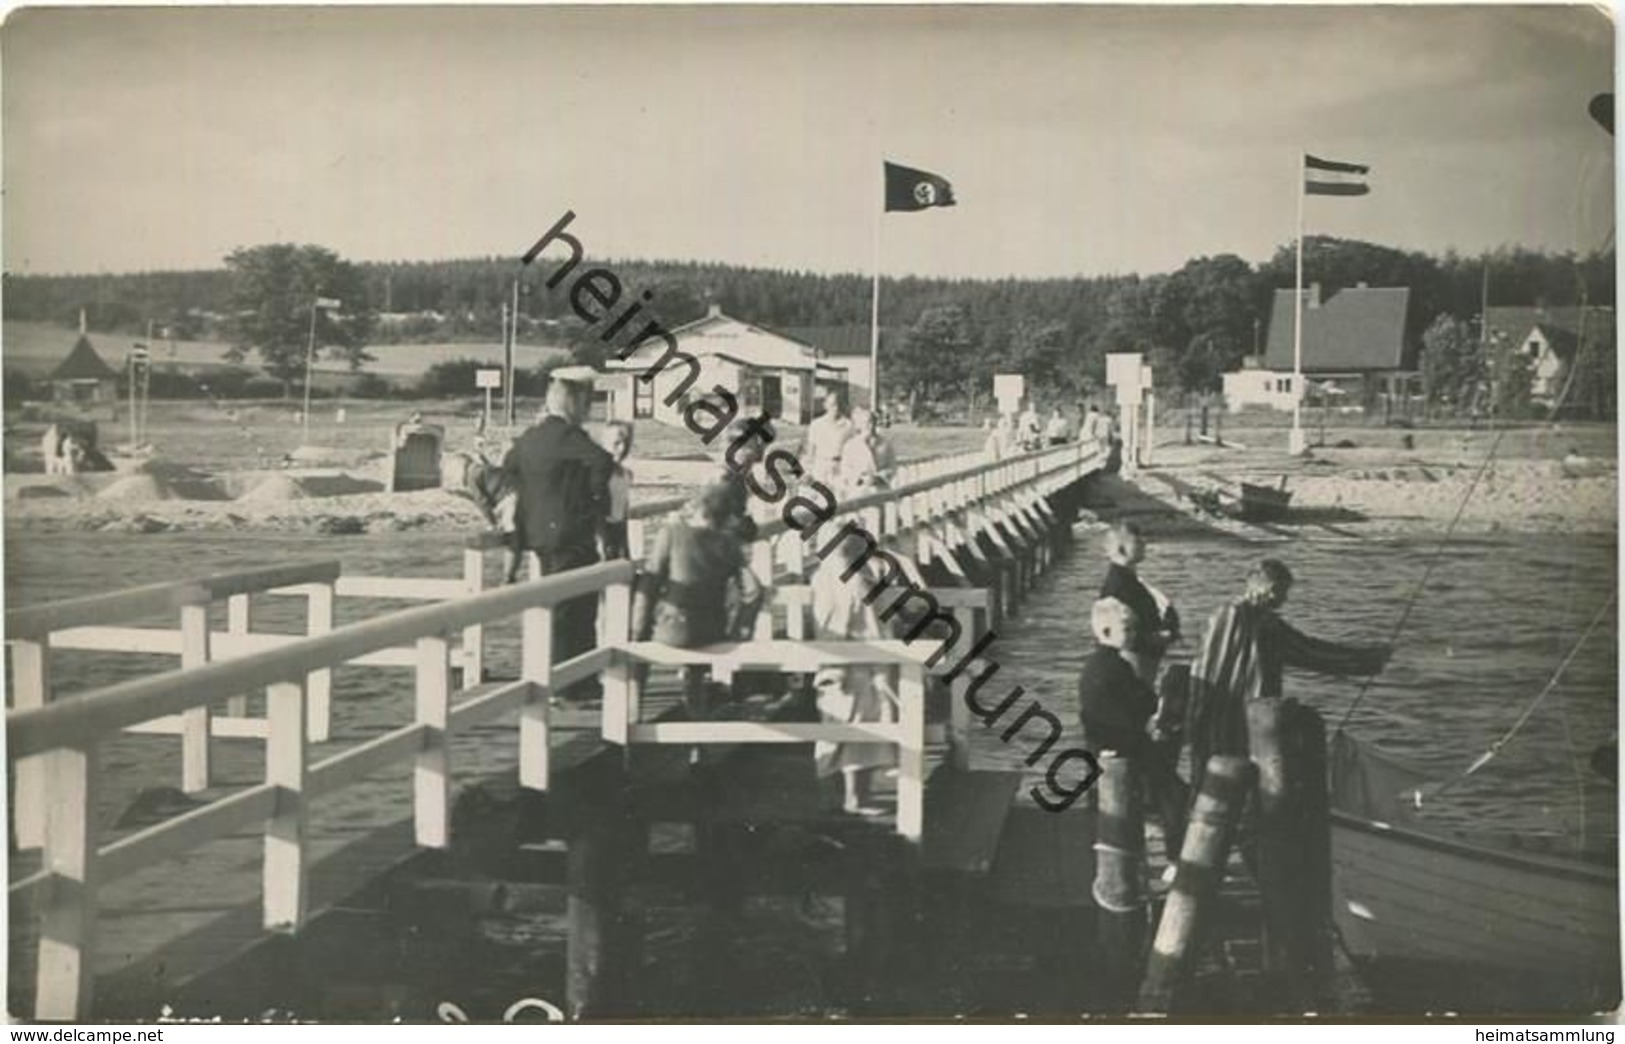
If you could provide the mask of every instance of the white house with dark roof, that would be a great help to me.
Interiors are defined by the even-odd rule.
[[[666,403],[689,378],[694,368],[679,358],[670,358],[649,383],[639,379],[668,353],[668,343],[659,337],[648,340],[623,361],[612,356],[606,364],[607,375],[598,382],[598,391],[607,393],[606,416],[618,419],[650,419],[682,425],[684,404],[724,388],[738,399],[740,417],[754,416],[763,410],[788,424],[807,425],[817,414],[816,392],[820,381],[844,383],[844,367],[819,359],[813,346],[800,339],[728,316],[713,304],[707,315],[670,331],[679,351],[695,358],[700,372],[683,396]]]
[[[1537,306],[1533,307],[1491,307],[1486,311],[1489,338],[1527,356],[1532,366],[1532,397],[1535,402],[1551,404],[1561,392],[1578,350],[1583,324],[1589,337],[1594,338],[1614,322],[1613,309],[1603,307],[1591,307],[1585,310],[1575,306],[1554,307]]]
[[[1414,353],[1407,339],[1408,288],[1374,288],[1359,284],[1323,298],[1318,283],[1303,290],[1302,371],[1306,383],[1353,406],[1367,404],[1380,395],[1392,396],[1408,394],[1417,376]],[[1265,355],[1249,357],[1243,369],[1223,375],[1224,393],[1230,410],[1259,405],[1288,411],[1308,389],[1296,385],[1294,358],[1294,291],[1277,289],[1274,298]]]

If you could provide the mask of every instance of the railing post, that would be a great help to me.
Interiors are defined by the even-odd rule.
[[[245,592],[229,596],[227,603],[227,633],[235,637],[248,635],[251,631],[251,610],[250,595]],[[227,697],[225,714],[229,717],[242,718],[248,715],[248,699],[246,693]]]
[[[624,747],[629,743],[629,726],[637,721],[639,713],[636,703],[631,665],[618,657],[601,674],[603,695],[602,734],[606,740]],[[628,640],[631,629],[632,581],[610,584],[603,590],[602,643],[616,649]],[[771,545],[763,540],[755,544],[756,566],[760,566],[761,552],[765,552],[771,565]],[[771,612],[764,612],[768,627],[771,638]]]
[[[414,763],[414,818],[416,843],[421,847],[446,848],[449,842],[451,783],[449,756],[449,719],[451,686],[448,639],[432,634],[418,639],[415,694],[416,722],[428,730]]]
[[[519,752],[519,773],[521,786],[542,791],[548,790],[550,749],[549,704],[551,697],[552,643],[553,620],[551,608],[539,607],[524,610],[521,615],[522,676],[531,686],[520,711]]]
[[[307,879],[306,840],[308,812],[305,803],[306,773],[306,710],[304,685],[299,682],[281,682],[266,687],[266,711],[268,735],[266,753],[266,782],[277,787],[274,812],[267,822],[264,843],[263,916],[266,930],[297,931],[304,923],[307,904]]]
[[[775,568],[772,539],[768,538],[756,541],[751,548],[751,568],[766,591],[771,591],[775,585]],[[759,641],[772,641],[774,633],[773,607],[770,599],[763,604],[762,609],[755,621],[754,638]],[[625,641],[625,634],[630,631],[628,610],[628,627],[615,639]]]
[[[314,742],[325,742],[330,738],[331,720],[331,696],[332,670],[325,668],[311,673],[306,677],[307,709],[306,723],[309,741]],[[313,586],[308,596],[307,634],[313,636],[333,631],[335,586],[330,582]]]
[[[924,668],[918,664],[904,664],[900,674],[900,728],[902,739],[899,745],[899,772],[897,784],[897,833],[912,841],[918,841],[923,833],[923,802],[925,771],[925,699]]]
[[[461,687],[465,689],[479,685],[483,679],[483,624],[474,624],[464,628],[462,636]],[[485,548],[464,548],[463,575],[465,591],[470,596],[479,594],[484,588],[485,564]]]
[[[97,747],[84,750],[57,749],[38,756],[44,788],[42,868],[54,876],[40,910],[35,1019],[43,1020],[82,1021],[89,1017],[93,995],[97,901],[96,859]]]
[[[17,759],[14,770],[14,829],[17,846],[21,849],[40,848],[45,836],[45,781],[46,765],[41,755]],[[46,636],[37,639],[11,641],[13,708],[17,710],[33,709],[45,706],[49,693],[49,653]]]
[[[211,708],[205,704],[181,712],[182,766],[182,790],[187,793],[201,792],[210,785],[210,766],[212,741]],[[180,627],[182,644],[181,668],[191,668],[206,664],[210,658],[209,604],[205,603],[181,606]]]

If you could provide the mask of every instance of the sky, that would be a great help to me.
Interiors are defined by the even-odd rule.
[[[1589,98],[1613,87],[1613,26],[1592,7],[779,7],[22,9],[0,29],[4,268],[13,274],[215,268],[233,248],[269,242],[315,243],[368,262],[521,254],[567,210],[589,255],[605,258],[693,259],[826,272],[871,272],[877,260],[887,275],[1030,277],[1171,271],[1189,258],[1229,252],[1258,263],[1294,237],[1301,152],[1371,165],[1370,196],[1308,200],[1306,230],[1440,253],[1511,246],[1587,252],[1602,245],[1613,227],[1613,141],[1585,113]],[[880,216],[882,158],[939,173],[954,185],[957,207]]]

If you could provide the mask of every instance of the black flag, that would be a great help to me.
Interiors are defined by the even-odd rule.
[[[955,202],[952,187],[946,179],[938,175],[885,161],[885,211],[917,211],[935,207],[954,206]]]

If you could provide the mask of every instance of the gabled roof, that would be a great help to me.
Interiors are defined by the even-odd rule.
[[[1332,373],[1407,369],[1406,328],[1409,288],[1345,288],[1313,307],[1313,289],[1304,290],[1302,349],[1304,372]],[[1277,290],[1274,298],[1264,365],[1270,370],[1287,371],[1294,369],[1294,299],[1292,290]]]
[[[1554,352],[1565,358],[1572,356],[1578,345],[1582,309],[1577,306],[1544,307],[1504,306],[1487,308],[1487,324],[1492,336],[1500,334],[1516,345],[1522,344],[1536,328],[1540,329]],[[1612,308],[1593,306],[1587,310],[1588,333],[1597,333],[1601,325],[1612,322]]]
[[[93,380],[116,379],[119,375],[107,365],[93,348],[87,336],[81,334],[70,353],[52,373],[49,380],[53,381],[66,380]]]
[[[866,325],[851,324],[835,326],[787,327],[787,333],[814,346],[826,357],[868,357],[871,349],[870,338],[870,328]],[[904,333],[903,329],[881,327],[880,344],[882,351],[901,340]]]
[[[813,346],[798,338],[733,318],[718,311],[675,328],[670,331],[683,350],[697,356],[708,355],[762,368],[814,370],[816,361]],[[666,351],[664,342],[657,339],[646,342],[625,361],[611,360],[607,365],[614,369],[642,369]]]

